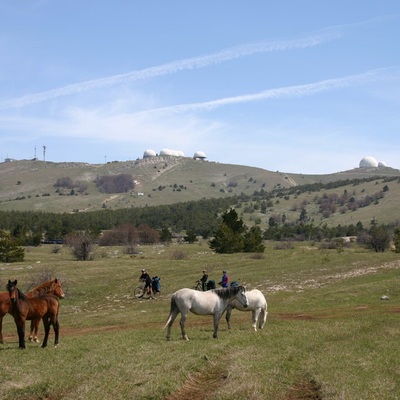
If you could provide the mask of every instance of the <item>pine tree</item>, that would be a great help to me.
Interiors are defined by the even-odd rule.
[[[213,239],[208,242],[211,249],[218,253],[235,253],[244,251],[245,252],[263,252],[266,247],[262,244],[263,238],[261,229],[257,226],[253,227],[249,230],[247,228],[242,219],[238,217],[237,212],[233,209],[231,209],[222,215],[222,220],[215,233]]]
[[[4,231],[0,231],[0,262],[16,262],[23,261],[25,253],[23,248],[19,246],[16,240],[14,240],[10,234]]]
[[[244,235],[244,245],[243,250],[244,252],[263,253],[265,249],[265,247],[262,242],[263,242],[263,235],[260,227],[258,226],[252,226]]]

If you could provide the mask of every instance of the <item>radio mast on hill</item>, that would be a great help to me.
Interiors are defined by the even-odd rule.
[[[46,146],[44,144],[43,149],[43,161],[45,161]]]

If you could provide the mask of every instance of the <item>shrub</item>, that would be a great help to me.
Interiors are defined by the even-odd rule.
[[[175,250],[172,254],[171,259],[174,260],[182,260],[186,258],[186,253],[181,250]]]
[[[19,246],[17,241],[7,232],[3,231],[0,231],[0,262],[16,262],[23,261],[25,253],[23,248]]]

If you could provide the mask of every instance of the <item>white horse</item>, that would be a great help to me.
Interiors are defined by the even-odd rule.
[[[234,287],[215,289],[204,292],[186,288],[178,290],[172,295],[170,311],[169,317],[164,327],[168,329],[166,338],[170,341],[171,335],[171,328],[175,319],[180,312],[181,318],[180,322],[182,337],[184,340],[188,340],[185,329],[185,322],[189,311],[198,315],[213,315],[214,329],[213,337],[218,338],[218,327],[219,321],[229,302],[234,299],[244,308],[248,307],[248,302],[245,289],[242,285],[238,287]]]
[[[228,304],[226,310],[226,320],[228,325],[228,329],[232,328],[231,327],[230,320],[232,309],[237,309],[241,311],[252,311],[252,326],[255,331],[257,331],[257,321],[259,329],[262,329],[266,321],[268,313],[267,310],[267,302],[262,292],[257,289],[253,289],[246,293],[248,301],[248,307],[243,307],[242,304],[235,299],[232,299]]]

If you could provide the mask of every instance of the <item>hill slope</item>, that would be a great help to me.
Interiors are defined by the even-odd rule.
[[[27,210],[57,212],[72,212],[97,210],[103,208],[116,209],[130,207],[141,207],[197,200],[204,198],[218,198],[239,195],[243,193],[250,195],[261,190],[268,192],[273,189],[290,187],[321,182],[326,183],[341,180],[363,179],[373,176],[389,177],[400,176],[400,171],[389,168],[377,169],[358,169],[326,175],[309,175],[274,172],[252,167],[197,160],[181,157],[156,157],[140,160],[102,164],[70,163],[60,163],[26,160],[0,163],[0,210]],[[108,176],[128,173],[135,180],[135,188],[125,193],[101,193],[93,181],[99,176]],[[54,186],[58,179],[70,178],[76,186],[72,189],[58,189]],[[81,192],[76,188],[80,186],[86,188]]]

